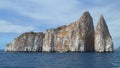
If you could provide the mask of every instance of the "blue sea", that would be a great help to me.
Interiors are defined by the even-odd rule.
[[[5,52],[1,50],[0,53],[0,68],[120,68],[120,51],[116,51],[113,53],[42,53],[26,52]]]

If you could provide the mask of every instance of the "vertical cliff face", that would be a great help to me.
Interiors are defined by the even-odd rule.
[[[82,16],[77,21],[72,23],[68,25],[61,26],[57,28],[53,29],[50,29],[46,30],[45,34],[41,32],[37,33],[31,32],[25,33],[20,36],[13,41],[12,43],[8,44],[5,50],[6,51],[34,51],[51,52],[82,52],[93,52],[95,50],[97,52],[113,51],[113,45],[111,36],[110,36],[108,28],[104,19],[102,15],[100,19],[100,20],[97,25],[96,30],[97,31],[94,31],[93,21],[92,17],[91,16],[87,10],[86,12],[84,12]],[[95,32],[95,39],[94,36],[94,32]]]
[[[40,33],[28,32],[29,33],[25,33],[18,37],[19,38],[14,39],[14,41],[12,43],[8,44],[5,50],[6,51],[42,51],[42,47],[43,43],[44,33]]]
[[[48,29],[50,30],[46,30],[45,37],[43,43],[43,47],[42,48],[43,50],[41,51],[48,52],[53,52],[54,50],[54,29]]]
[[[100,19],[96,27],[95,36],[95,51],[100,52],[112,52],[113,50],[113,44],[112,39],[109,32],[107,25],[103,16],[101,15]]]

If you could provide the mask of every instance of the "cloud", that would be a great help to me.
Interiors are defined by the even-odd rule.
[[[15,11],[19,14],[24,16],[29,17],[36,20],[46,20],[50,21],[51,24],[57,24],[66,23],[64,22],[68,23],[70,21],[74,21],[75,18],[73,18],[77,16],[73,15],[78,12],[76,7],[77,7],[80,2],[79,2],[76,0],[51,0],[53,1],[49,0],[45,0],[47,1],[41,0],[24,0],[18,1],[14,0],[8,1],[10,0],[2,0],[2,2],[0,2],[1,6],[0,4],[1,8],[8,9],[14,11]],[[49,22],[45,22],[43,23],[47,23]],[[71,19],[68,18],[72,17],[71,18]],[[72,13],[75,12],[74,14]]]
[[[16,25],[4,20],[0,20],[0,32],[3,33],[12,33],[10,32],[15,33],[21,33],[29,31],[33,31],[37,29],[36,28],[32,26],[24,26]]]

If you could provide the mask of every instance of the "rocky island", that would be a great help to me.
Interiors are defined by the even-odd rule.
[[[47,31],[45,33],[41,32],[36,32],[38,33],[32,32],[30,32],[24,33],[18,37],[14,39],[15,40],[11,43],[7,44],[5,51],[11,52],[20,51],[38,52],[113,52],[113,44],[112,39],[109,32],[107,25],[103,16],[101,15],[100,19],[98,23],[95,32],[94,29],[93,20],[89,12],[87,11],[85,12],[84,12],[82,16],[77,21],[72,23],[68,25],[61,26],[57,28],[45,30]]]

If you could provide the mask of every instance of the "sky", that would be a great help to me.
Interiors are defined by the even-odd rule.
[[[83,0],[0,0],[0,49],[4,49],[6,45],[6,44],[11,42],[17,37],[21,34],[25,32],[33,31],[38,32],[45,32],[46,29],[55,28],[62,25],[66,25],[71,23],[79,19],[82,14],[86,11],[89,11],[91,15],[93,18],[94,26],[96,26],[96,24],[98,21],[101,14],[103,14],[104,17],[108,26],[110,33],[113,39],[114,45],[115,48],[119,47],[120,41],[120,33],[119,29],[120,25],[120,7],[119,9],[120,4],[120,0]]]

